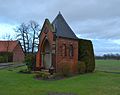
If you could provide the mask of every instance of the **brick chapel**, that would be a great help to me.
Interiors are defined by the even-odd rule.
[[[71,72],[76,72],[77,68],[76,66],[78,63],[78,45],[79,39],[72,30],[65,20],[61,13],[59,11],[59,13],[53,21],[52,23],[47,19],[46,18],[42,28],[41,32],[39,36],[39,45],[36,60],[36,68],[39,69],[49,69],[50,67],[54,67],[57,72],[59,67],[62,63],[69,64],[70,68],[71,68]]]

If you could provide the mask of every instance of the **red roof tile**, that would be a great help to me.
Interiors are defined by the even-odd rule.
[[[9,52],[7,51],[12,52],[18,43],[18,41],[0,41],[0,52]]]

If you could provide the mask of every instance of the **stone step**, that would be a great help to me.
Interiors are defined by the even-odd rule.
[[[49,72],[49,70],[47,69],[41,69],[42,72]]]

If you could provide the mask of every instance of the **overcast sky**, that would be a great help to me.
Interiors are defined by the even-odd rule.
[[[15,35],[13,28],[15,28],[15,27],[23,22],[27,22],[31,20],[34,20],[39,23],[42,28],[42,26],[45,19],[46,18],[47,18],[52,22],[60,10],[67,22],[78,37],[81,38],[91,39],[93,43],[95,52],[96,55],[100,55],[106,53],[120,53],[120,0],[0,0],[0,34],[1,40],[6,33],[10,34]]]

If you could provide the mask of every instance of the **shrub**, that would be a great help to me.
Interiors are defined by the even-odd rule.
[[[13,53],[11,52],[0,52],[0,63],[7,62],[12,62],[13,60]]]
[[[0,63],[7,62],[6,57],[4,56],[0,56]]]
[[[35,55],[33,54],[27,54],[25,57],[25,62],[27,66],[28,70],[30,70],[30,71],[34,69],[35,59]]]
[[[78,73],[82,74],[86,72],[86,66],[85,62],[80,61],[80,63],[79,61],[77,68],[78,66]]]
[[[38,75],[37,73],[35,77],[38,78],[45,79],[49,79],[50,74],[47,72],[39,72]]]
[[[19,71],[19,73],[30,74],[31,74],[31,70],[30,72],[28,69],[23,69]]]
[[[66,63],[60,63],[58,66],[58,71],[61,75],[65,76],[65,77],[70,75],[71,74],[70,69],[70,64]]]

